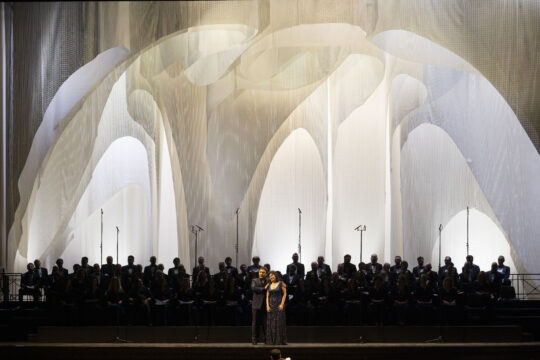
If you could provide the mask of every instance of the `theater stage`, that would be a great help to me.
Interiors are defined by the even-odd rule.
[[[248,343],[231,343],[227,344],[209,343],[205,344],[169,343],[2,343],[0,347],[1,359],[23,359],[38,358],[42,360],[74,360],[97,359],[101,360],[140,359],[226,359],[267,359],[270,351],[275,346],[259,345],[252,345]],[[540,342],[532,343],[369,343],[360,344],[342,343],[293,343],[280,347],[282,354],[295,360],[306,359],[334,359],[341,357],[352,359],[453,359],[473,359],[477,360],[498,358],[527,360],[540,359]]]
[[[540,359],[540,342],[528,342],[519,326],[399,327],[394,326],[374,327],[288,327],[289,345],[279,347],[284,355],[293,359],[335,359],[340,356],[355,359],[423,359],[429,358],[446,359],[491,359],[495,358],[516,359]],[[108,359],[217,359],[267,359],[272,346],[250,344],[250,327],[147,327],[143,326],[101,327],[86,326],[82,327],[40,327],[28,334],[25,342],[0,342],[0,352],[2,359],[27,359],[32,358],[61,360]],[[117,342],[117,337],[128,342]]]

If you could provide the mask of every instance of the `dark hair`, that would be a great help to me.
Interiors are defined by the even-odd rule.
[[[281,357],[281,353],[279,349],[272,349],[270,355],[272,360],[279,360]]]

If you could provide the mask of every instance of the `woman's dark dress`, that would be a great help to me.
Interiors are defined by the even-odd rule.
[[[268,290],[268,305],[271,311],[267,313],[266,343],[274,345],[279,344],[287,344],[286,331],[286,323],[285,310],[280,311],[278,309],[283,297],[282,282],[279,282],[277,287],[273,290],[269,285]]]

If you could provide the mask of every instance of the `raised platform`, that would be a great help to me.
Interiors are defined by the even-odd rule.
[[[153,344],[127,343],[116,344],[110,343],[75,343],[0,343],[0,353],[4,360],[11,359],[70,360],[87,360],[157,359],[161,360],[172,359],[195,359],[199,360],[214,359],[268,359],[272,346],[244,344],[185,344],[157,343]],[[283,355],[294,360],[333,359],[341,358],[354,359],[416,359],[459,360],[464,359],[479,360],[508,359],[531,360],[540,358],[540,343],[471,343],[437,344],[338,344],[311,343],[299,344],[293,343],[280,347]]]
[[[410,326],[406,327],[394,326],[310,326],[288,326],[287,331],[289,343],[410,343],[414,342],[419,343],[443,341],[453,343],[484,342],[519,342],[523,340],[520,326],[462,326],[426,327]],[[195,327],[174,327],[122,326],[118,327],[110,326],[85,326],[83,327],[39,327],[36,333],[29,334],[28,341],[39,343],[52,343],[56,342],[71,343],[103,343],[110,342],[117,337],[136,343],[248,343],[251,339],[251,327],[221,327],[217,326]]]

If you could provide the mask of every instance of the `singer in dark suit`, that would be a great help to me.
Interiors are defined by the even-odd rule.
[[[251,285],[251,289],[253,294],[252,309],[252,344],[256,346],[259,336],[259,329],[262,327],[263,342],[265,342],[266,336],[266,293],[268,285],[267,274],[267,268],[261,267],[259,271],[258,278],[252,280]]]
[[[286,274],[290,274],[290,269],[294,264],[295,270],[295,275],[297,275],[300,279],[304,279],[305,275],[305,268],[303,263],[298,262],[299,258],[298,253],[293,253],[292,258],[293,262],[291,264],[287,265]]]

